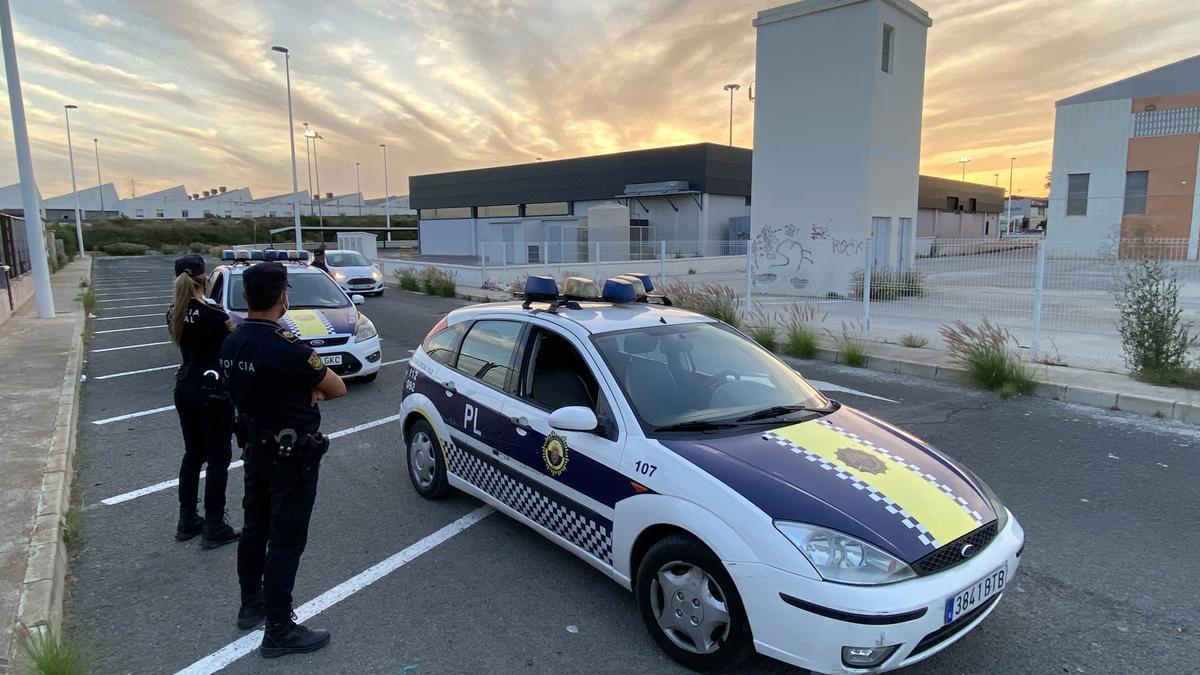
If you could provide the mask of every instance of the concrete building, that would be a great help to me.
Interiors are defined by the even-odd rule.
[[[1004,211],[1001,215],[1000,225],[1005,231],[1018,232],[1044,229],[1048,217],[1049,205],[1049,199],[1044,197],[1031,197],[1016,195],[1005,203]],[[1011,215],[1012,227],[1007,229],[1005,217]]]
[[[1200,93],[1200,56],[1196,56],[1057,101],[1050,202],[1047,235],[1049,239],[1092,241],[1095,252],[1111,250],[1113,241],[1123,238],[1175,238],[1187,240],[1187,257],[1195,260],[1200,242]]]
[[[979,239],[984,238],[999,239],[1002,228],[1000,224],[1005,205],[1003,188],[930,176],[920,175],[919,180],[916,237],[942,239]]]
[[[913,261],[918,206],[917,197],[927,30],[933,22],[925,11],[908,0],[805,0],[760,12],[753,23],[757,29],[752,222],[753,283],[759,291],[813,294],[848,293],[855,271],[864,268],[867,239],[871,239],[876,266],[905,268]]]
[[[670,255],[719,255],[729,251],[730,219],[749,214],[751,150],[703,143],[570,159],[415,176],[409,179],[410,204],[418,211],[420,248],[424,255],[482,256],[490,263],[560,262],[585,261],[598,256],[613,260],[657,256],[660,251],[644,248],[645,242],[667,241]]]

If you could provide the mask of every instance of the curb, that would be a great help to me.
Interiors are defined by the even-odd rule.
[[[1200,424],[1200,405],[1168,399],[1143,396],[1061,383],[1039,380],[1032,397],[1050,399],[1111,410],[1118,410],[1144,416],[1179,421],[1192,424]],[[881,356],[869,356],[865,369],[905,375],[969,386],[970,382],[966,369],[960,367],[925,363]],[[814,360],[836,363],[841,363],[839,351],[819,346]],[[785,361],[795,364],[804,364],[805,360],[779,355]]]
[[[29,555],[18,604],[17,627],[39,628],[47,626],[61,634],[62,613],[66,570],[69,557],[63,537],[63,518],[70,505],[73,462],[76,446],[82,368],[84,359],[83,330],[86,324],[86,312],[80,310],[75,320],[71,347],[67,358],[50,445],[43,474],[35,525],[29,548]],[[17,650],[15,638],[12,644],[13,652]]]

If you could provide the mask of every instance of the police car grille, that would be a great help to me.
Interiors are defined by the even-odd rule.
[[[376,281],[372,278],[356,278],[348,280],[348,284],[353,285],[374,285]]]
[[[314,339],[322,341],[321,347],[336,346],[345,344],[349,341],[349,336],[344,336],[340,337],[316,338]],[[312,340],[305,340],[311,346]]]
[[[973,545],[977,552],[987,546],[995,537],[997,533],[997,522],[995,521],[969,533],[929,554],[917,561],[911,566],[918,575],[929,575],[949,568],[968,560],[960,554],[964,545],[969,544]]]

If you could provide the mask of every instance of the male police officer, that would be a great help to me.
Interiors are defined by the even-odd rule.
[[[250,629],[267,620],[260,653],[265,658],[314,651],[328,644],[330,633],[296,624],[292,612],[292,591],[301,554],[305,548],[310,517],[314,505],[321,457],[329,443],[319,431],[321,416],[316,402],[345,395],[345,385],[306,344],[276,322],[287,312],[287,270],[281,263],[265,262],[248,267],[242,274],[245,299],[249,310],[245,322],[221,345],[220,360],[227,375],[229,392],[237,412],[245,463],[244,526],[238,550],[238,570],[242,602],[237,621],[240,629]]]
[[[319,246],[314,252],[313,260],[310,266],[320,269],[328,275],[331,274],[326,262],[326,250],[324,246]]]

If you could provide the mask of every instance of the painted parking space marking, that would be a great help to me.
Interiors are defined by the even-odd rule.
[[[178,486],[178,478],[175,478],[101,500],[100,505],[115,505]],[[401,415],[397,414],[360,424],[352,427],[327,434],[328,439],[333,440],[399,420]],[[241,459],[230,463],[230,470],[242,467],[244,463]],[[206,477],[206,469],[200,472],[200,478]]]
[[[814,387],[824,392],[840,392],[891,403],[899,403],[899,401],[879,396],[828,382],[809,379],[806,378],[807,382]]]
[[[170,344],[170,341],[163,341],[159,342],[156,342],[125,346],[89,350],[93,353],[97,353],[117,351],[163,345]]]
[[[141,288],[125,290],[121,290],[96,294],[97,297],[108,297],[134,295],[141,293],[149,293],[160,292],[163,290],[160,284]]]
[[[168,307],[170,303],[151,303],[149,304],[125,305],[105,308],[105,311],[109,311],[114,310],[153,307]]]
[[[169,295],[152,295],[148,296],[143,296],[123,298],[118,298],[102,300],[98,300],[99,303],[120,302],[153,299],[168,299],[172,297]]]
[[[133,327],[126,328],[93,331],[95,335],[133,331],[141,330],[156,329],[166,329],[166,326],[154,325],[149,326]]]
[[[494,508],[484,505],[474,510],[378,563],[328,590],[295,610],[297,621],[301,623],[308,620],[371,585],[479,522],[494,512]],[[176,675],[208,675],[221,670],[254,651],[261,643],[264,631],[260,629],[246,635],[179,671]]]
[[[175,405],[162,407],[113,417],[93,421],[93,425],[104,425],[117,422],[175,410]]]
[[[124,315],[120,316],[102,317],[95,317],[95,320],[100,321],[107,321],[125,319],[135,318],[158,317],[162,315],[158,313],[143,313],[145,314]]]
[[[116,373],[100,376],[93,377],[92,380],[105,380],[128,376],[178,368],[177,364],[163,366]]]

